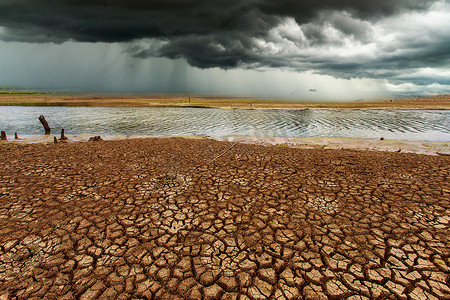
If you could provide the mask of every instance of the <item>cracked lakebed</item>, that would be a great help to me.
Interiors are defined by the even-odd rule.
[[[450,157],[366,151],[307,149],[232,143],[200,139],[165,138],[47,144],[1,143],[2,166],[0,173],[0,297],[24,299],[32,298],[63,299],[146,299],[318,299],[335,298],[370,299],[374,298],[445,299],[450,298]]]

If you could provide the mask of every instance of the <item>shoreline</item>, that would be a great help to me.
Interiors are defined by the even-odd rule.
[[[158,136],[134,135],[130,136],[120,135],[115,135],[111,136],[101,136],[105,140],[121,140],[158,139],[180,138],[188,140],[192,139],[201,140],[223,141],[244,144],[249,144],[304,149],[322,149],[345,150],[373,151],[380,152],[398,152],[431,155],[450,155],[450,141],[422,141],[392,140],[386,139],[382,140],[372,139],[346,138],[319,137],[315,138],[299,138],[277,137],[244,137],[240,136],[230,137],[215,138],[207,136]],[[17,140],[13,139],[1,142],[24,144],[46,143],[50,144],[54,143],[54,135],[25,135]],[[67,140],[63,141],[57,140],[61,143],[88,142],[90,138],[94,136],[90,134],[83,134],[75,136],[66,133]]]
[[[270,298],[307,299],[380,298],[449,299],[450,245],[450,181],[450,157],[368,151],[305,149],[214,141],[206,139],[156,138],[119,140],[85,143],[34,144],[0,143],[2,162],[0,176],[0,298],[123,299],[145,298],[150,299],[266,299]]]

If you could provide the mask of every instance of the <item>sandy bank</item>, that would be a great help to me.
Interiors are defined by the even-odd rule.
[[[267,145],[271,145],[281,147],[285,147],[307,149],[340,149],[359,150],[378,151],[397,152],[422,154],[431,155],[440,155],[438,154],[450,155],[450,141],[439,142],[433,141],[415,141],[393,140],[360,139],[340,138],[300,138],[268,137],[264,138],[258,137],[227,137],[225,138],[219,138],[216,140],[250,144]],[[24,144],[37,143],[53,143],[53,135],[48,136],[42,135],[29,135],[27,136],[21,136],[19,140],[9,139],[8,142]],[[103,136],[103,140],[117,140],[143,138],[154,138],[150,136],[133,136],[116,135],[112,136]],[[68,138],[68,142],[87,141],[92,135],[66,135]],[[214,139],[209,137],[199,136],[190,136],[183,138],[194,139]]]

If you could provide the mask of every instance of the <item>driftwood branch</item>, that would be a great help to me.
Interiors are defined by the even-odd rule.
[[[210,161],[210,162],[214,162],[216,160],[221,157],[229,151],[238,144],[235,143],[223,152]]]
[[[446,153],[436,152],[438,155],[445,156],[450,156],[450,153]]]
[[[89,140],[89,142],[94,141],[102,141],[104,140],[100,137],[102,136],[93,136],[95,137],[90,137]]]

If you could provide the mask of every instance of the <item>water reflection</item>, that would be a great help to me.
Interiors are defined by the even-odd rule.
[[[42,127],[38,120],[39,115],[44,114],[56,135],[62,127],[71,135],[89,134],[102,135],[119,135],[184,136],[199,135],[220,138],[232,136],[263,137],[331,137],[354,138],[378,138],[382,136],[389,139],[410,140],[450,141],[450,111],[423,110],[263,110],[221,109],[179,108],[147,108],[113,107],[109,108],[97,107],[0,107],[0,128],[12,136],[14,132],[24,135],[37,135],[42,133]]]

